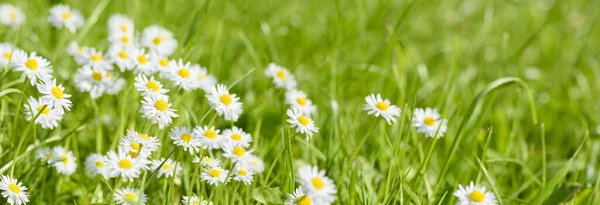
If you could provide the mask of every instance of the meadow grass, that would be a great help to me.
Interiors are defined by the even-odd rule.
[[[8,67],[2,69],[0,81],[0,174],[15,177],[27,187],[31,204],[111,204],[115,189],[126,185],[143,187],[150,204],[178,204],[182,195],[196,194],[217,204],[283,204],[298,185],[294,180],[297,168],[306,165],[317,165],[337,185],[336,204],[456,204],[457,198],[453,195],[459,185],[472,181],[486,186],[497,198],[499,204],[600,204],[600,155],[598,101],[600,70],[599,54],[600,20],[597,0],[533,1],[448,0],[444,1],[320,0],[290,1],[139,0],[39,1],[5,0],[25,11],[26,21],[16,30],[0,26],[0,40],[47,58],[53,64],[53,75],[72,97],[73,106],[56,129],[45,129],[26,120],[23,113],[28,96],[40,96],[35,88]],[[108,48],[107,19],[118,12],[133,18],[137,31],[156,23],[172,31],[179,46],[171,56],[202,65],[239,96],[245,110],[235,125],[252,135],[254,153],[265,162],[265,172],[255,175],[253,184],[231,183],[215,187],[198,180],[200,170],[191,163],[192,156],[173,144],[167,135],[171,127],[213,124],[222,130],[233,124],[215,115],[201,90],[185,92],[163,79],[178,115],[167,129],[160,129],[138,114],[142,99],[133,85],[134,73],[120,73],[128,82],[120,93],[92,99],[89,94],[78,90],[73,77],[80,67],[65,51],[68,42],[75,40],[81,44],[104,50]],[[179,178],[157,178],[155,172],[145,171],[135,183],[87,176],[83,163],[89,154],[115,150],[119,140],[130,128],[160,138],[162,145],[152,158],[169,157],[182,163],[183,169]],[[304,91],[318,108],[313,118],[320,130],[309,142],[286,123],[285,91],[276,88],[263,72],[271,62],[288,68],[298,81],[298,88]],[[427,138],[412,126],[412,109],[420,107],[436,107],[448,124],[448,131],[440,138]],[[34,157],[37,148],[63,146],[74,153],[78,163],[77,171],[69,177],[61,174]],[[49,9],[59,2],[80,10],[86,18],[86,24],[73,34],[64,29],[55,29],[48,22]],[[363,111],[364,96],[378,92],[402,109],[397,123],[391,125]]]

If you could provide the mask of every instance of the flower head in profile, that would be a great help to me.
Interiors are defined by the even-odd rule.
[[[76,9],[72,9],[68,6],[63,4],[53,6],[50,10],[50,15],[47,20],[55,27],[59,29],[64,27],[72,33],[75,33],[77,29],[83,26],[84,22],[84,18],[82,14]]]
[[[25,16],[21,9],[18,7],[7,4],[4,4],[0,5],[0,23],[10,27],[16,30],[25,20]]]
[[[313,134],[319,132],[319,128],[315,126],[315,124],[313,120],[307,115],[300,112],[299,110],[293,108],[287,110],[287,114],[289,118],[287,121],[291,124],[291,127],[295,127],[297,133],[305,134],[307,140],[310,140]]]
[[[424,133],[428,137],[435,137],[437,132],[437,137],[442,137],[447,129],[447,121],[441,118],[440,114],[438,113],[436,109],[426,108],[425,109],[421,108],[415,108],[413,115],[413,126],[417,128],[417,133]]]
[[[365,97],[367,104],[365,104],[363,110],[368,111],[368,114],[378,117],[380,116],[384,118],[388,124],[396,123],[396,117],[400,116],[401,109],[396,106],[391,104],[391,102],[387,99],[383,99],[380,94],[374,95],[376,94],[372,94]]]
[[[171,109],[172,105],[169,101],[169,97],[164,95],[160,96],[145,96],[142,102],[142,106],[140,112],[144,118],[149,119],[153,124],[158,124],[160,129],[162,129],[167,126],[171,124],[174,118],[179,116],[174,112],[178,110],[172,108]]]
[[[46,76],[43,76],[40,81],[37,85],[38,90],[43,96],[41,97],[43,101],[50,103],[54,109],[58,110],[59,112],[63,113],[70,110],[72,103],[69,99],[72,95],[64,93],[65,88],[61,85],[56,83],[56,80]]]
[[[208,100],[211,105],[220,116],[224,116],[224,119],[228,121],[236,121],[243,112],[242,104],[236,94],[230,94],[227,86],[220,84],[212,87],[209,92],[206,96]]]
[[[21,79],[26,77],[29,78],[31,85],[35,85],[38,79],[45,77],[51,77],[52,70],[52,66],[51,66],[49,61],[44,58],[39,56],[34,52],[28,54],[22,51],[18,51],[20,52],[15,52],[12,58],[12,66],[14,71],[23,72]]]
[[[276,88],[283,88],[289,90],[295,89],[297,84],[297,83],[294,76],[285,68],[275,64],[276,63],[271,63],[266,69],[264,74],[268,77],[272,78],[272,80]]]
[[[308,195],[312,197],[314,201],[318,201],[324,204],[329,204],[333,203],[336,199],[335,195],[337,192],[335,185],[331,179],[325,176],[325,170],[320,170],[315,166],[307,166],[299,169],[297,175],[296,181],[303,187]]]
[[[461,185],[459,185],[459,188],[454,194],[458,199],[457,205],[496,205],[497,203],[496,197],[493,193],[486,191],[486,187],[479,185],[475,185],[471,180],[469,186],[464,187]]]
[[[6,175],[2,175],[0,178],[0,188],[2,196],[7,199],[7,203],[9,204],[13,204],[20,205],[25,204],[29,202],[27,190],[27,187],[23,186],[21,182],[14,178],[12,178]]]
[[[147,198],[146,194],[142,193],[140,190],[131,188],[122,188],[116,190],[113,197],[114,202],[119,205],[129,205],[134,204],[143,205],[147,202],[148,198]]]

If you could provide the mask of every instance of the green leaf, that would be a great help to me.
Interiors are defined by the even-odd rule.
[[[263,187],[259,187],[261,188],[257,188],[252,191],[253,199],[261,203],[266,204],[282,204],[285,202],[286,194],[282,192],[279,188]]]

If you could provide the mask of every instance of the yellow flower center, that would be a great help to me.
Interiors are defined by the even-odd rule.
[[[387,103],[383,102],[378,102],[376,106],[377,108],[383,111],[386,111],[389,107],[389,105]]]
[[[286,77],[285,73],[281,70],[276,73],[276,74],[278,78],[283,79]]]
[[[243,157],[245,155],[246,151],[246,149],[242,147],[238,146],[236,146],[235,148],[234,146],[233,152],[236,156],[241,157]]]
[[[148,62],[148,58],[144,55],[139,55],[137,59],[138,59],[139,63],[143,65],[147,63]]]
[[[206,162],[212,162],[213,160],[213,159],[209,157],[205,157],[202,159]]]
[[[224,94],[220,96],[220,98],[221,102],[225,105],[230,105],[232,103],[232,99],[230,95],[228,94]]]
[[[99,168],[103,168],[104,167],[104,163],[101,161],[96,161],[95,164],[95,166]]]
[[[209,129],[205,131],[205,136],[210,139],[214,139],[213,140],[217,138],[217,134],[215,130]]]
[[[10,59],[12,55],[11,51],[6,51],[3,53],[3,57],[6,59]]]
[[[168,102],[164,100],[160,99],[156,101],[155,105],[156,109],[161,110],[159,111],[164,111],[168,109]]]
[[[170,169],[172,165],[168,163],[164,163],[166,164],[163,164],[162,168],[165,169]]]
[[[163,67],[167,67],[167,66],[169,62],[170,61],[166,58],[160,58],[159,60],[159,64]]]
[[[63,14],[62,12],[62,17],[64,20],[68,20],[72,18],[72,13],[70,12],[64,12]]]
[[[46,153],[45,156],[47,159],[51,159],[55,157],[50,153]]]
[[[8,185],[8,188],[14,193],[19,194],[21,192],[21,188],[15,184],[13,183],[12,183]]]
[[[39,67],[37,60],[33,58],[29,58],[25,63],[25,65],[28,69],[32,70],[36,71]]]
[[[485,194],[479,191],[475,191],[477,190],[474,191],[469,194],[470,199],[475,202],[483,202],[485,198]]]
[[[157,83],[153,81],[148,81],[147,86],[147,88],[151,89],[155,92],[159,91],[160,87],[159,87],[158,83]]]
[[[41,111],[43,115],[44,114],[45,115],[49,114],[50,110],[47,106],[43,111],[40,110],[45,106],[43,105],[39,105],[37,108],[38,112]]]
[[[62,163],[66,165],[67,163],[68,165],[69,160],[68,162],[68,157],[66,155],[62,155],[61,158]]]
[[[238,169],[238,174],[242,176],[246,176],[247,174],[248,173],[244,170],[240,169],[239,171]]]
[[[132,142],[131,144],[131,148],[135,150],[139,150],[140,148],[140,144],[137,142]]]
[[[311,198],[305,195],[300,197],[297,200],[297,205],[311,205],[312,203],[312,202]]]
[[[431,117],[425,117],[424,122],[425,124],[429,126],[433,126],[435,123],[436,122],[435,119],[434,119]]]
[[[90,57],[92,61],[97,62],[99,62],[103,60],[103,58],[100,54],[96,53],[92,55],[90,56],[92,57]]]
[[[139,136],[143,138],[145,140],[149,140],[150,138],[150,137],[146,135],[141,133],[137,133],[138,135]]]
[[[310,121],[310,119],[304,115],[300,115],[297,119],[299,122],[301,124],[305,126],[309,125]]]
[[[118,54],[121,59],[126,59],[128,57],[128,53],[123,50],[121,50]]]
[[[132,168],[133,164],[131,160],[127,159],[121,159],[119,162],[119,167],[123,169],[127,169]]]
[[[185,133],[180,136],[181,140],[182,140],[187,143],[190,143],[192,139],[192,136],[189,134]]]
[[[306,105],[307,100],[305,99],[307,98],[300,97],[298,98],[296,99],[298,100],[296,100],[298,104],[303,106]]]
[[[123,25],[120,26],[120,28],[122,32],[126,32],[128,30],[127,26],[123,24]]]
[[[137,195],[135,193],[129,192],[125,194],[124,197],[125,198],[131,200],[135,200],[137,199]]]
[[[97,72],[93,72],[92,74],[92,78],[97,81],[101,81],[103,77],[101,73]]]
[[[322,190],[324,188],[324,184],[323,180],[319,177],[315,177],[311,179],[313,186],[318,190]]]
[[[62,90],[59,87],[55,86],[51,89],[51,91],[52,95],[56,98],[59,99],[63,99],[63,94],[64,94]]]
[[[132,158],[136,158],[139,154],[137,150],[131,150],[128,152],[129,154]]]
[[[8,15],[10,20],[15,20],[16,18],[16,12],[12,10],[10,10]]]
[[[212,169],[209,171],[209,175],[213,177],[219,177],[221,175],[221,171],[217,169]]]
[[[123,38],[121,39],[123,44],[129,44],[130,40],[126,35],[125,37],[121,37]]]
[[[236,133],[235,133],[231,135],[231,139],[236,141],[240,141],[242,137],[240,134]]]
[[[182,77],[183,78],[189,78],[190,74],[190,71],[189,70],[185,68],[181,68],[178,72],[178,75]]]
[[[203,80],[207,78],[207,75],[205,74],[201,74],[197,77],[201,80]]]
[[[162,40],[161,38],[157,37],[156,37],[151,41],[156,45],[157,45],[161,44]]]

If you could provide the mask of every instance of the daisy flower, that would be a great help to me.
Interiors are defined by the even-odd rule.
[[[18,182],[18,180],[10,177],[6,175],[2,175],[0,178],[0,190],[2,190],[2,196],[7,199],[8,204],[14,204],[18,205],[25,204],[29,202],[27,190],[27,187],[23,186],[21,182]]]
[[[42,161],[44,161],[48,164],[51,164],[55,158],[54,154],[52,150],[53,149],[47,148],[39,148],[36,152],[36,158]]]
[[[459,185],[459,189],[453,194],[460,200],[455,204],[460,205],[496,205],[497,201],[495,195],[490,192],[486,192],[486,187],[480,185],[476,185],[471,181],[469,186],[464,187],[461,185]]]
[[[220,130],[214,128],[216,127],[212,126],[205,126],[203,127],[197,127],[193,129],[193,135],[197,136],[200,140],[201,144],[202,147],[211,150],[220,148],[223,141],[223,136],[219,134]]]
[[[76,41],[71,41],[68,45],[66,49],[67,53],[70,55],[79,63],[79,60],[83,60],[85,59],[84,54],[88,52],[89,52],[89,48],[87,46],[83,46],[79,45]]]
[[[194,163],[199,163],[203,166],[210,166],[208,167],[220,166],[221,162],[219,159],[215,159],[208,156],[205,156],[201,158],[195,155],[192,161]]]
[[[182,196],[182,205],[211,205],[214,203],[203,200],[202,200],[196,196],[192,195],[194,196]]]
[[[196,82],[196,86],[206,92],[210,92],[210,90],[213,86],[217,84],[217,79],[212,75],[208,74],[208,73],[207,69],[203,67],[197,66],[198,67],[193,67],[193,73],[196,73],[197,78]]]
[[[285,95],[285,103],[289,104],[292,108],[294,108],[298,110],[302,113],[306,115],[311,115],[315,113],[317,108],[313,105],[311,100],[307,99],[307,95],[303,92],[298,90],[293,89],[295,90],[289,90]]]
[[[286,202],[286,205],[304,205],[319,204],[314,202],[314,199],[306,194],[303,187],[298,187],[294,192],[293,194],[289,194],[290,199]]]
[[[206,96],[208,100],[211,105],[217,112],[220,116],[224,116],[224,119],[228,121],[236,121],[243,112],[242,104],[236,94],[230,94],[226,85],[221,84],[212,87]]]
[[[107,162],[107,160],[105,156],[98,154],[90,154],[86,159],[85,163],[85,167],[87,171],[87,172],[91,174],[91,176],[95,176],[100,175],[106,178],[107,178],[108,174],[108,170],[106,166]]]
[[[315,125],[314,121],[308,116],[302,113],[298,110],[294,108],[290,109],[288,109],[286,113],[290,118],[286,121],[291,124],[291,127],[296,127],[296,131],[297,133],[306,134],[306,140],[310,140],[313,134],[319,132],[319,130]]]
[[[141,42],[140,42],[142,46],[149,48],[152,52],[162,56],[168,56],[172,54],[175,50],[177,46],[177,41],[173,37],[172,33],[164,28],[157,25],[153,25],[144,29],[142,33]]]
[[[0,6],[0,23],[10,27],[15,30],[25,21],[25,16],[24,14],[19,7],[17,7],[7,4],[3,4],[1,5]]]
[[[252,142],[252,138],[251,135],[245,132],[241,129],[235,126],[234,126],[230,129],[226,129],[224,130],[222,135],[227,141],[235,146],[247,147],[250,146],[250,142]]]
[[[76,9],[71,9],[66,5],[60,4],[53,6],[50,10],[50,15],[47,20],[55,27],[59,29],[64,27],[68,29],[71,33],[75,33],[77,29],[84,25],[84,18],[82,14]]]
[[[135,66],[135,64],[132,58],[132,53],[130,49],[123,46],[117,45],[115,46],[111,46],[108,51],[107,55],[108,55],[109,62],[115,65],[120,68],[121,71],[123,72],[127,70],[132,70]]]
[[[128,17],[124,15],[120,14],[113,14],[108,20],[108,27],[109,33],[116,33],[125,34],[129,36],[133,36],[134,32],[134,22]]]
[[[224,152],[223,156],[230,159],[234,162],[242,162],[246,160],[251,154],[254,150],[248,150],[243,147],[239,146],[236,146],[230,143],[223,143],[222,147]]]
[[[161,56],[157,55],[152,55],[150,59],[151,59],[154,66],[153,70],[156,72],[159,72],[162,77],[163,75],[166,79],[170,71],[170,66],[169,68],[170,61],[168,57]]]
[[[116,204],[123,205],[128,205],[133,204],[144,205],[147,201],[148,199],[146,194],[140,192],[140,190],[131,188],[120,188],[122,189],[117,189],[114,194],[113,199]]]
[[[162,158],[159,160],[153,160],[152,163],[152,169],[154,170],[158,169],[158,176],[159,178],[163,176],[166,178],[173,177],[174,175],[177,176],[179,175],[182,169],[181,165],[182,164],[174,161],[175,160]],[[164,160],[164,165],[163,163]]]
[[[58,173],[64,174],[68,176],[72,174],[76,171],[77,166],[76,159],[74,156],[72,151],[66,151],[63,147],[59,146],[53,148],[54,156],[56,157],[52,164],[56,169]]]
[[[154,73],[154,65],[151,63],[149,54],[145,53],[144,49],[137,49],[139,50],[134,50],[131,57],[135,66],[135,73],[147,75],[150,75]]]
[[[218,166],[213,166],[215,167],[208,167],[204,168],[202,173],[201,174],[200,179],[201,177],[202,181],[206,181],[209,185],[217,185],[220,183],[226,183],[229,181],[228,177],[229,171],[222,168]]]
[[[199,147],[203,145],[199,137],[191,132],[189,128],[185,127],[174,127],[169,134],[169,137],[173,140],[175,145],[183,147],[184,152],[189,150],[190,154],[195,154],[193,153],[199,152]]]
[[[400,116],[401,109],[396,106],[391,104],[391,102],[387,99],[383,100],[380,94],[374,95],[376,94],[372,94],[365,97],[367,103],[362,110],[368,111],[368,115],[374,115],[377,117],[381,116],[385,119],[388,124],[396,123],[396,117]]]
[[[68,99],[72,96],[69,94],[65,94],[64,91],[65,88],[61,85],[56,83],[56,79],[53,79],[47,76],[45,76],[41,78],[41,81],[37,85],[38,91],[45,96],[40,97],[44,101],[50,103],[54,109],[58,110],[59,112],[64,113],[65,110],[69,112],[72,102]]]
[[[329,204],[333,203],[336,199],[335,195],[337,192],[335,185],[332,180],[325,176],[325,170],[320,170],[315,166],[306,166],[299,169],[298,172],[296,181],[304,187],[307,194],[313,197],[314,201],[319,201],[325,204]]]
[[[96,48],[89,48],[86,53],[85,51],[79,58],[76,58],[77,63],[81,65],[88,65],[98,69],[109,71],[115,69],[109,61],[105,59],[103,52],[95,49]]]
[[[437,109],[425,108],[426,109],[420,108],[415,108],[413,115],[413,126],[417,128],[417,133],[424,133],[428,137],[432,137],[436,136],[437,131],[437,137],[442,137],[447,129],[447,122],[445,119],[441,119],[440,115],[437,111]],[[439,128],[439,133],[438,131]]]
[[[145,96],[142,102],[142,106],[140,110],[143,117],[151,121],[155,124],[158,124],[160,129],[162,129],[166,126],[170,125],[172,123],[172,119],[179,116],[175,113],[176,109],[171,108],[171,103],[169,103],[169,97],[165,95],[161,96]]]
[[[199,65],[193,65],[189,62],[183,63],[182,58],[177,61],[173,60],[168,64],[169,70],[165,77],[172,81],[175,85],[180,87],[187,91],[187,90],[191,90],[195,88],[195,84],[197,81],[196,77],[196,73],[191,71],[197,70],[191,68]]]
[[[89,92],[92,98],[92,99],[96,99],[101,96],[105,92],[106,92],[110,85],[111,81],[108,77],[108,72],[100,69],[91,67],[91,66],[86,65],[81,68],[75,76],[75,82],[80,90],[84,92]]]
[[[152,76],[149,78],[144,75],[138,75],[135,79],[135,88],[140,92],[142,96],[157,96],[164,95],[169,91],[166,89],[164,89],[163,85],[157,80]]]
[[[250,154],[251,155],[246,156],[246,159],[243,161],[237,163],[243,163],[243,166],[256,173],[262,173],[264,170],[264,162],[258,157],[254,155]]]
[[[49,61],[42,57],[37,56],[35,52],[28,54],[22,51],[18,51],[20,52],[15,52],[12,60],[12,64],[14,71],[18,71],[23,72],[21,78],[24,79],[25,77],[29,78],[31,85],[35,85],[38,78],[47,77],[51,77],[52,70],[52,66],[51,66]]]
[[[106,93],[110,95],[115,95],[117,94],[124,88],[126,81],[125,79],[116,77],[112,72],[108,72],[106,77],[108,80],[107,88],[106,89]]]
[[[283,88],[289,90],[293,89],[295,88],[297,83],[294,76],[285,68],[277,65],[273,63],[271,63],[267,68],[265,71],[265,75],[268,77],[272,78],[274,84],[276,88]]]
[[[9,65],[10,60],[11,62],[11,57],[13,57],[12,53],[22,52],[24,52],[10,44],[8,43],[0,43],[0,66],[4,66]]]
[[[41,99],[37,99],[33,97],[29,97],[29,105],[24,103],[26,120],[30,121],[40,112],[42,113],[36,118],[35,123],[41,125],[45,129],[53,129],[58,126],[58,122],[62,120],[62,114],[58,110],[54,109],[50,103],[45,101]],[[44,105],[48,105],[43,110]]]
[[[254,172],[244,166],[237,166],[240,164],[236,164],[233,174],[233,180],[242,182],[245,184],[251,184],[253,181]]]
[[[129,129],[127,132],[127,137],[142,144],[144,148],[152,152],[157,150],[160,143],[159,139],[153,136],[148,136],[148,135],[136,132],[134,129]]]
[[[133,158],[137,160],[148,158],[152,153],[155,150],[152,150],[148,147],[143,145],[140,138],[133,137],[129,135],[127,135],[120,139],[118,148],[119,152],[122,152],[127,153]],[[142,164],[144,164],[151,163],[149,162],[145,163]]]
[[[111,151],[107,153],[107,164],[108,172],[109,176],[114,177],[121,176],[123,181],[128,181],[132,182],[134,178],[136,178],[140,176],[142,166],[139,161],[131,157],[128,153],[124,152],[117,152]]]

